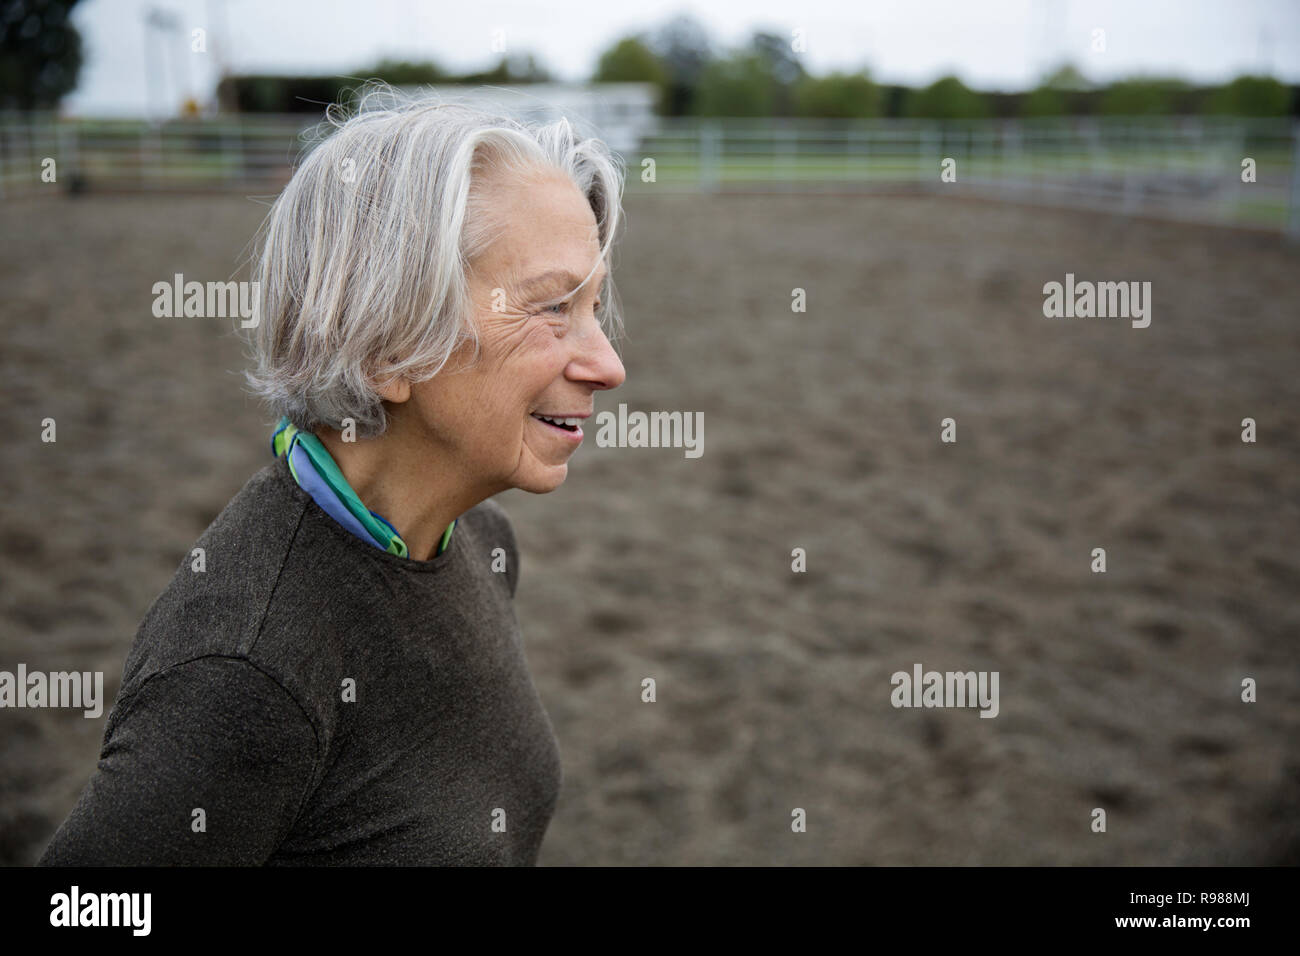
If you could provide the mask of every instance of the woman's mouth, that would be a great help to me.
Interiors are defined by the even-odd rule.
[[[537,420],[550,429],[563,434],[567,437],[581,440],[583,434],[580,424],[582,419],[577,417],[548,416],[532,412],[531,417]]]

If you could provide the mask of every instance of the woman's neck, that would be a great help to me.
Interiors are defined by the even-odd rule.
[[[490,495],[479,495],[467,490],[470,484],[458,474],[453,461],[447,460],[426,440],[416,441],[393,416],[384,434],[377,438],[345,441],[339,431],[323,427],[314,432],[325,446],[348,482],[366,507],[392,524],[407,546],[409,557],[414,560],[428,560],[434,557],[441,539],[451,521]]]

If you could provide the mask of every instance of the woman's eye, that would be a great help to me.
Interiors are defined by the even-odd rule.
[[[574,303],[572,299],[567,301],[544,307],[542,313],[558,314],[562,315],[570,312]],[[602,304],[598,301],[593,304],[593,310],[599,310]]]

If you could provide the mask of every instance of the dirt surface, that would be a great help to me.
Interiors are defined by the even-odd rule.
[[[564,486],[551,495],[503,494],[524,552],[517,607],[536,681],[560,739],[565,781],[541,864],[1300,864],[1300,611],[1300,392],[1299,253],[1270,236],[932,198],[739,197],[630,199],[627,238],[614,265],[630,332],[622,347],[629,380],[596,407],[704,413],[704,450],[596,447],[592,428]],[[269,417],[242,394],[243,347],[221,319],[155,319],[151,286],[178,273],[201,280],[233,278],[265,206],[236,197],[97,197],[10,202],[1,217],[3,506],[0,522],[0,670],[103,670],[110,705],[138,622],[200,532],[268,456]],[[0,863],[32,863],[93,772],[105,724],[66,710],[0,710]],[[1152,282],[1152,325],[1136,330],[1125,319],[1044,319],[1042,285],[1076,278]],[[924,669],[999,672],[999,712],[891,706],[891,673]],[[1244,417],[1257,420],[1258,442],[1240,441]],[[57,420],[57,443],[39,440],[45,417]],[[806,549],[807,572],[791,572],[792,548]],[[939,441],[943,418],[956,420],[956,443]],[[1240,700],[1245,677],[1258,681],[1258,702]],[[806,289],[807,312],[791,312],[792,289]],[[790,831],[794,807],[807,811],[807,832]],[[1096,547],[1106,548],[1107,573],[1089,570]],[[1107,832],[1092,833],[1093,808],[1106,809]],[[645,677],[657,681],[657,702],[640,700]]]

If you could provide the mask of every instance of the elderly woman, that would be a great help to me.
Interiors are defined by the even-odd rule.
[[[282,419],[271,440],[277,457],[247,482],[210,526],[144,619],[129,655],[95,774],[40,860],[41,864],[534,864],[555,806],[562,776],[556,737],[529,674],[512,603],[521,570],[511,524],[492,496],[511,487],[542,494],[561,485],[598,391],[618,387],[625,374],[605,332],[618,322],[607,263],[621,215],[622,167],[599,140],[577,138],[567,120],[541,127],[421,98],[375,103],[373,94],[306,158],[270,212],[257,261],[256,388]]]

